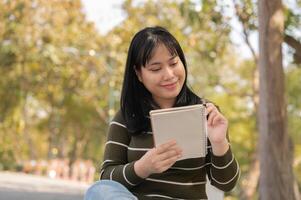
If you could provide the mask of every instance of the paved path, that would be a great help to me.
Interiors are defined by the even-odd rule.
[[[88,186],[87,184],[79,183],[70,181],[53,179],[32,175],[20,173],[4,172],[0,172],[0,200],[82,200],[85,192]]]

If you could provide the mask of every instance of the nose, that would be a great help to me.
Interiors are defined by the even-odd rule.
[[[166,67],[164,71],[164,80],[169,80],[174,78],[174,72],[172,68],[168,67]]]

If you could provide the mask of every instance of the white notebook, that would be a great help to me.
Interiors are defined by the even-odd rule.
[[[183,156],[179,160],[191,158],[205,157],[207,152],[207,128],[205,107],[200,104],[195,105],[179,107],[166,109],[162,109],[154,110],[150,111],[150,115],[153,134],[155,146],[162,144],[172,139],[176,140],[178,145],[182,148],[183,152],[182,151]]]

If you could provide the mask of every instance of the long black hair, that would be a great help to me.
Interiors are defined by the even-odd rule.
[[[154,49],[160,44],[164,44],[171,54],[179,56],[184,66],[186,74],[185,77],[184,84],[175,102],[174,107],[197,104],[198,103],[203,103],[203,100],[191,91],[186,84],[187,76],[187,66],[184,54],[182,49],[175,37],[164,28],[156,26],[157,27],[148,27],[141,30],[134,36],[129,47],[124,76],[123,85],[121,93],[121,111],[128,129],[130,133],[135,134],[147,131],[150,129],[149,115],[149,111],[156,108],[159,108],[152,98],[151,94],[138,79],[135,70],[139,71],[141,67],[145,67],[146,63],[151,59]]]

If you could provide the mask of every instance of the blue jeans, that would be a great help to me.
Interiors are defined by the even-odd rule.
[[[133,195],[130,191],[121,184],[115,181],[107,180],[100,180],[102,181],[98,181],[88,188],[85,195],[84,200],[133,200],[138,200],[138,198]]]

